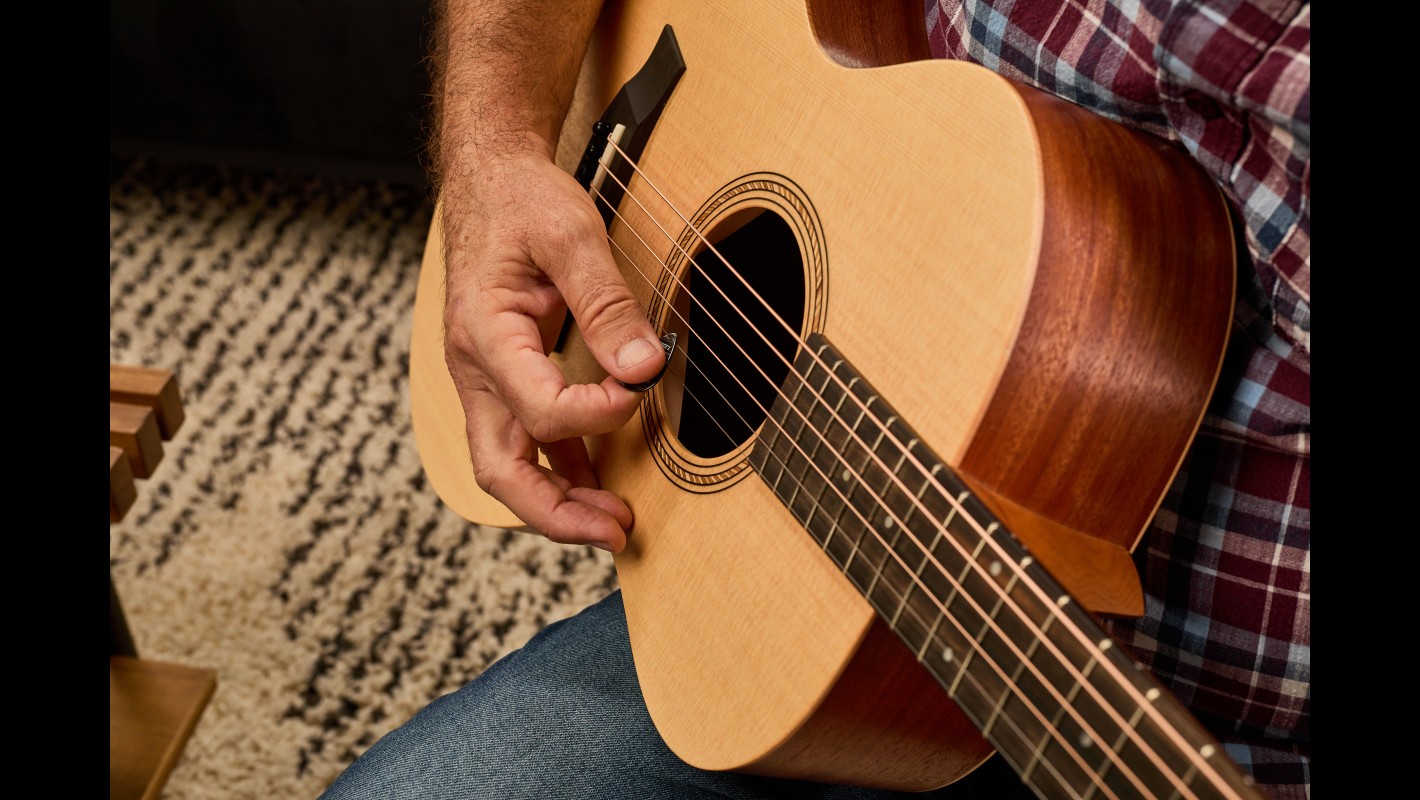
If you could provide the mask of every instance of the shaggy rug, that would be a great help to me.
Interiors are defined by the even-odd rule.
[[[110,166],[110,361],[172,368],[179,376],[187,417],[151,481],[140,481],[137,504],[110,531],[110,568],[142,657],[215,668],[219,686],[166,789],[165,798],[300,798],[315,796],[369,745],[431,700],[455,689],[522,644],[545,623],[571,615],[616,586],[610,557],[596,549],[556,546],[539,537],[469,525],[442,505],[423,476],[410,425],[407,382],[408,346],[417,275],[431,207],[423,191],[369,184],[114,159]]]

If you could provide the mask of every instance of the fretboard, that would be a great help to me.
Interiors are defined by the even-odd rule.
[[[1168,798],[1260,797],[1211,736],[1154,679],[1137,667],[963,483],[821,335],[813,334],[799,353],[750,459],[761,478],[1030,787],[1043,797]]]

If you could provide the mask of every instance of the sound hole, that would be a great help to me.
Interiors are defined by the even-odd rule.
[[[674,300],[669,329],[680,328],[686,352],[677,354],[671,373],[684,376],[683,383],[669,385],[666,399],[672,425],[681,444],[703,459],[723,456],[748,440],[764,421],[793,360],[804,316],[805,278],[799,246],[788,223],[772,211],[753,209],[728,216],[708,234],[716,249],[704,248],[694,259]]]

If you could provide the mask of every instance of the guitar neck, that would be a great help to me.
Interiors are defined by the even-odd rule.
[[[750,459],[759,475],[1020,776],[1042,797],[1252,798],[1261,796],[1208,732],[1157,681],[1134,663],[966,486],[912,431],[821,335],[814,334],[798,356]]]

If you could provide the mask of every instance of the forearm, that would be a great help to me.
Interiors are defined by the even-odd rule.
[[[556,143],[601,0],[496,0],[480,3],[449,0],[442,10],[435,90],[438,115],[435,162],[440,170],[445,273],[444,356],[463,410],[474,477],[480,487],[555,541],[592,544],[616,552],[624,546],[633,515],[623,499],[600,488],[581,437],[609,432],[627,424],[643,396],[624,387],[653,379],[664,367],[664,350],[612,257],[601,216],[584,188],[553,163]],[[570,309],[585,344],[609,376],[600,382],[571,384],[545,350]]]
[[[435,58],[433,161],[437,182],[457,184],[475,175],[486,162],[528,155],[552,158],[560,128],[574,89],[583,54],[602,0],[446,0],[440,7]]]

